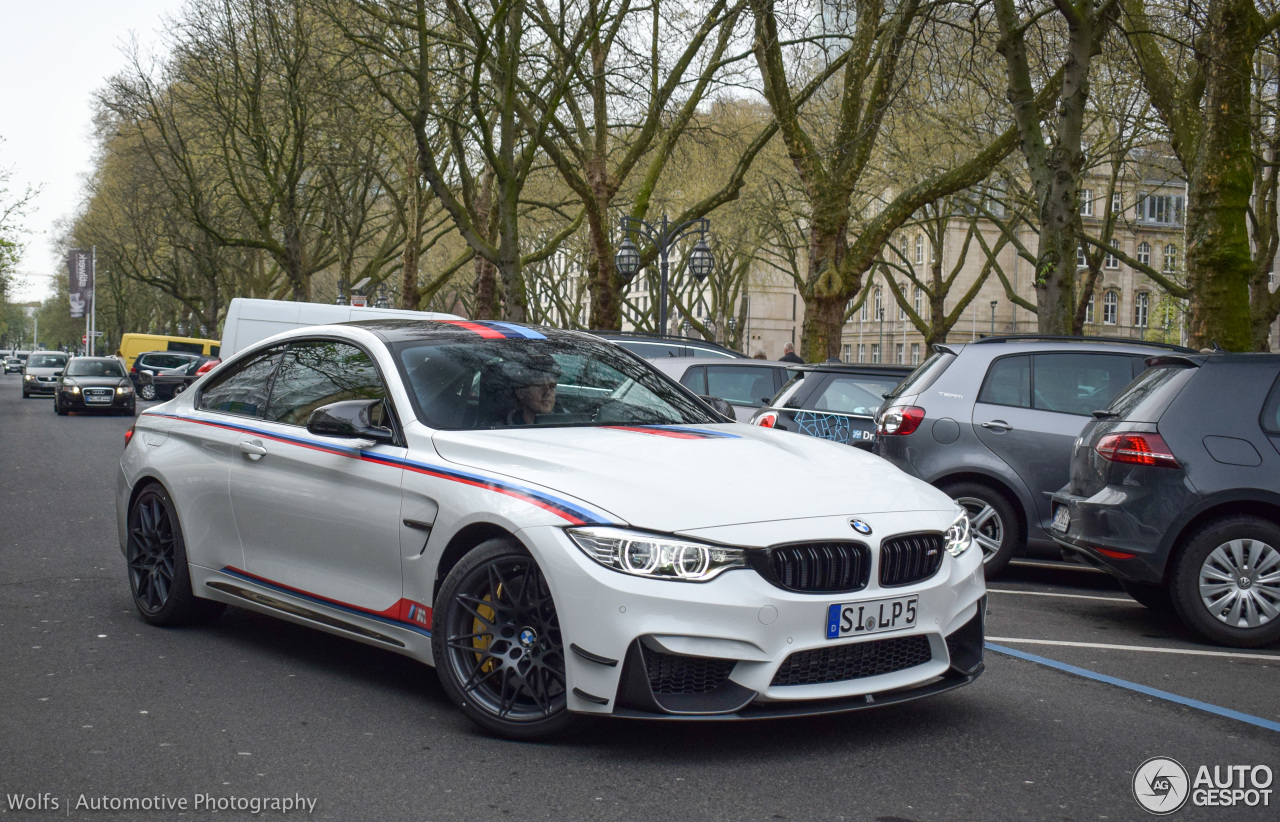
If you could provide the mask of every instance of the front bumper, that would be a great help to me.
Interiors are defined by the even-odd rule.
[[[56,393],[57,387],[56,381],[52,382],[47,382],[36,380],[27,380],[24,378],[23,386],[25,391],[30,394],[52,395]]]
[[[59,401],[63,408],[70,411],[123,411],[133,409],[136,403],[134,393],[130,392],[123,394],[113,391],[109,402],[87,402],[84,391],[74,393],[65,388],[58,392]]]
[[[1069,520],[1066,530],[1050,528],[1050,534],[1062,549],[1065,558],[1081,562],[1129,580],[1153,583],[1162,583],[1168,554],[1164,530],[1174,518],[1172,511],[1152,510],[1152,502],[1159,502],[1164,509],[1170,500],[1153,498],[1149,490],[1138,486],[1107,486],[1088,498],[1060,491],[1052,496],[1052,513],[1057,516],[1060,508],[1067,509]]]
[[[757,718],[832,713],[918,698],[968,684],[981,673],[985,588],[980,551],[971,549],[958,559],[947,555],[937,573],[922,582],[889,588],[878,587],[878,551],[874,550],[870,583],[861,591],[839,594],[794,593],[774,586],[751,568],[730,571],[705,584],[650,580],[611,571],[588,558],[559,527],[538,527],[519,532],[547,575],[564,635],[569,708],[578,712],[653,718]],[[857,638],[827,639],[825,629],[830,605],[912,596],[919,598],[916,626]],[[799,667],[842,665],[856,675],[831,681],[830,675],[794,684],[781,684],[774,678],[793,655],[806,662]],[[692,683],[689,688],[661,686],[654,671],[664,664],[674,681]],[[872,655],[888,664],[865,664]]]

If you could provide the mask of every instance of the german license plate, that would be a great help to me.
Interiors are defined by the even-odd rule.
[[[1068,530],[1070,523],[1070,508],[1066,505],[1059,505],[1055,511],[1051,527],[1055,530],[1064,532]]]
[[[825,636],[830,639],[890,631],[913,627],[917,624],[918,596],[896,598],[845,604],[829,605]]]

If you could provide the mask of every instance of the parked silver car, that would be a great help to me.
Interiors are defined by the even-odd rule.
[[[940,487],[969,512],[975,540],[982,546],[988,577],[1000,571],[1013,556],[1031,552],[1056,557],[1060,554],[1049,530],[1052,516],[1050,496],[1068,482],[1072,446],[1095,410],[1105,409],[1123,388],[1146,369],[1145,358],[1172,350],[1195,353],[1179,346],[1106,338],[1019,335],[987,338],[968,344],[934,346],[935,353],[890,395],[878,415],[875,452],[907,472]]]
[[[756,410],[767,404],[770,400],[792,376],[788,363],[745,359],[732,359],[721,357],[665,357],[649,359],[650,364],[701,396],[715,397],[725,400],[732,408],[738,422],[748,422]]]

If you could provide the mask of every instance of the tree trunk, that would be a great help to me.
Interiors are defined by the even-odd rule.
[[[1251,0],[1219,0],[1210,4],[1207,25],[1197,43],[1205,84],[1204,125],[1188,187],[1187,234],[1187,278],[1192,291],[1189,343],[1198,348],[1216,344],[1230,351],[1247,351],[1255,348],[1249,305],[1249,282],[1254,270],[1246,215],[1253,190],[1252,146],[1250,128],[1250,86],[1252,58],[1262,20]]]
[[[805,309],[802,340],[802,357],[808,362],[820,362],[830,358],[839,358],[845,307],[848,301],[847,292],[858,293],[861,285],[861,275],[848,290],[841,281],[837,268],[847,253],[848,204],[846,196],[844,208],[827,203],[817,204],[813,207],[815,219],[810,231],[809,265],[803,294]]]
[[[418,279],[419,252],[422,240],[421,211],[422,189],[418,179],[418,173],[416,157],[410,157],[406,170],[409,179],[413,181],[409,194],[405,217],[406,229],[401,288],[401,308],[415,310],[419,308],[420,294]]]

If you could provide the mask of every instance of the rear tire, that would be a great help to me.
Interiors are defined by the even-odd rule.
[[[156,482],[141,490],[130,506],[126,550],[127,572],[135,606],[144,621],[156,626],[178,626],[208,621],[225,610],[225,605],[196,597],[193,592],[184,541],[176,510],[166,490]]]
[[[1161,584],[1140,582],[1124,579],[1117,579],[1122,588],[1129,596],[1142,605],[1154,611],[1163,612],[1170,612],[1173,608],[1172,600],[1168,588]]]
[[[941,489],[954,499],[968,514],[974,539],[983,552],[985,576],[991,578],[999,574],[1017,552],[1021,550],[1023,542],[1022,530],[1015,510],[1002,493],[988,485],[976,482],[960,482],[945,486]]]
[[[568,710],[565,671],[565,644],[546,580],[532,556],[513,538],[494,538],[483,543],[464,556],[450,572],[441,587],[433,617],[432,648],[436,669],[445,692],[466,716],[488,732],[514,740],[539,740],[561,735],[574,723],[576,716]]]
[[[1186,625],[1212,642],[1237,647],[1259,647],[1280,641],[1280,527],[1275,522],[1255,516],[1239,515],[1224,518],[1207,524],[1192,535],[1179,555],[1170,576],[1170,592],[1175,611]]]

